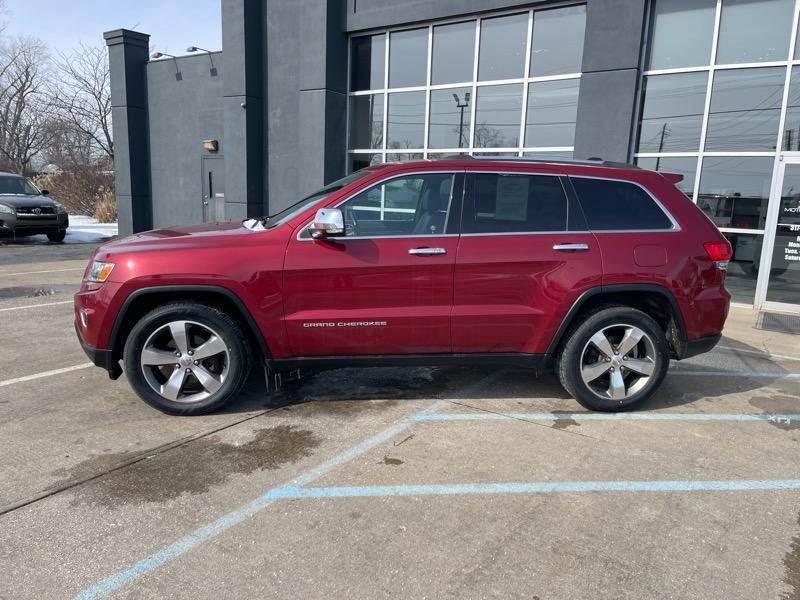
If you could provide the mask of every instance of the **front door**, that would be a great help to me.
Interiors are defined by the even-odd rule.
[[[453,290],[453,272],[458,240],[457,230],[463,175],[454,173],[429,172],[397,176],[368,188],[337,206],[344,212],[346,236],[339,238],[312,240],[303,226],[288,244],[284,268],[284,304],[286,331],[294,356],[423,354],[451,352],[450,324]]]
[[[461,235],[456,264],[452,321],[453,351],[457,353],[501,352],[535,354],[544,353],[564,313],[585,288],[600,284],[602,276],[601,253],[595,236],[588,232],[580,208],[568,200],[559,175],[477,172],[467,174]]]
[[[202,191],[202,214],[203,222],[209,222],[220,221],[225,219],[224,211],[225,207],[225,182],[224,159],[220,156],[206,156],[202,158],[202,176],[203,180]]]
[[[777,219],[773,214],[767,225],[768,229],[765,235],[765,249],[773,248],[762,261],[770,260],[766,286],[766,303],[774,308],[788,308],[791,304],[795,310],[800,303],[800,158],[786,158],[781,162],[779,170],[780,186],[780,196],[777,209]]]

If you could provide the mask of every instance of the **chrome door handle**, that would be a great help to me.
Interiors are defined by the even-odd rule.
[[[589,250],[589,245],[586,243],[566,243],[564,244],[557,244],[553,246],[553,250],[560,251],[585,251]]]
[[[447,252],[445,248],[437,247],[421,247],[419,248],[413,248],[408,251],[410,255],[422,256],[445,255]]]

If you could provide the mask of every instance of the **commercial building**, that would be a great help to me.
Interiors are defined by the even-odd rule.
[[[266,214],[279,210],[330,181],[371,163],[464,153],[474,155],[601,157],[685,175],[680,187],[723,231],[735,248],[728,281],[736,302],[793,311],[800,309],[800,46],[797,42],[799,0],[588,0],[584,2],[481,0],[221,0],[223,51],[175,58],[149,59],[147,35],[122,29],[106,33],[111,62],[118,197],[122,231]]]

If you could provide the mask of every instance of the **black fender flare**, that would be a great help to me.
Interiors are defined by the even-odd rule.
[[[134,302],[143,296],[161,293],[188,293],[199,292],[223,295],[235,305],[242,315],[251,334],[256,341],[265,360],[269,360],[272,356],[265,339],[250,311],[238,295],[226,287],[217,285],[157,285],[140,288],[128,295],[117,313],[109,338],[108,348],[112,355],[116,355],[116,348],[120,332],[125,321],[126,314]]]
[[[654,284],[613,284],[611,285],[602,285],[585,290],[575,301],[565,316],[547,348],[546,354],[549,358],[554,355],[564,335],[572,324],[582,308],[589,299],[601,294],[635,292],[657,294],[666,299],[671,307],[676,330],[675,333],[683,347],[687,342],[684,318],[677,301],[672,292],[662,285]],[[681,356],[685,350],[676,348],[677,354]]]

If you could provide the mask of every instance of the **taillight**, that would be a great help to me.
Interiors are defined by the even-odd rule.
[[[729,242],[725,241],[720,242],[708,242],[703,245],[709,257],[715,263],[717,270],[726,270],[729,262],[732,256],[732,248]]]

